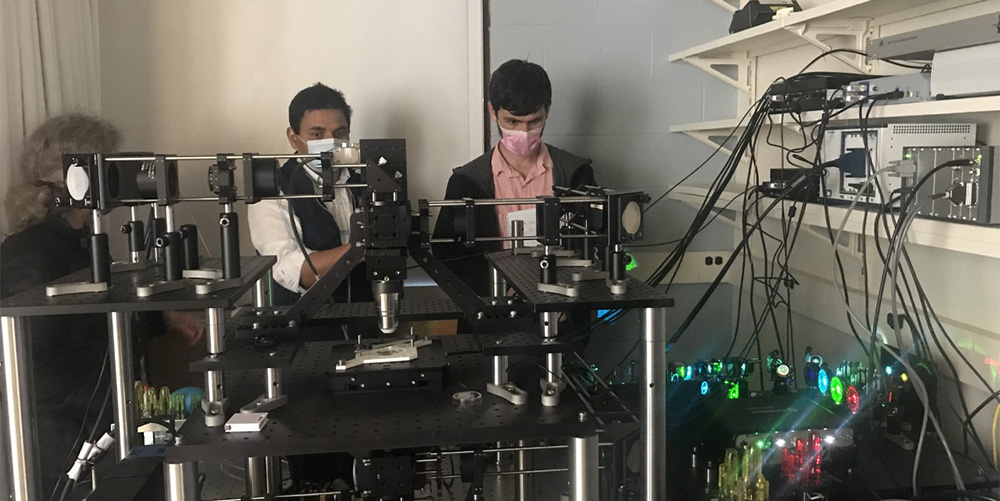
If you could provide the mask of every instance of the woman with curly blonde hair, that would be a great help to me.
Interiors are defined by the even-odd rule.
[[[49,118],[26,138],[19,165],[28,180],[10,190],[6,202],[6,209],[14,233],[0,243],[0,302],[10,296],[61,278],[91,266],[88,246],[90,210],[54,206],[56,199],[69,197],[63,180],[62,155],[72,153],[112,153],[118,150],[121,134],[115,126],[94,116],[77,113],[68,113]],[[95,415],[103,415],[101,430],[108,426],[110,413],[97,411],[101,401],[91,398],[101,390],[109,391],[110,377],[102,368],[107,359],[108,331],[105,314],[32,316],[27,323],[31,339],[34,393],[42,483],[46,498],[64,477],[71,459],[66,456],[79,450],[82,428],[92,429]],[[184,312],[168,312],[164,315],[155,314],[145,315],[137,322],[144,327],[135,332],[143,341],[170,329],[192,345],[200,339],[205,327],[199,316]],[[143,352],[144,342],[138,342],[138,350]]]
[[[11,188],[6,200],[6,211],[14,232],[0,244],[0,299],[49,282],[90,266],[86,244],[89,233],[89,210],[54,207],[55,197],[67,197],[63,179],[62,158],[63,153],[112,152],[117,150],[121,136],[119,130],[109,123],[89,115],[74,113],[51,117],[25,139],[19,167],[27,179],[24,184]],[[37,411],[36,425],[43,488],[47,497],[59,478],[66,470],[65,457],[75,445],[77,432],[85,425],[87,402],[95,381],[104,389],[108,384],[108,377],[98,378],[108,343],[107,326],[104,314],[30,317],[28,324],[32,345],[34,397]],[[92,423],[96,413],[92,408],[89,419]]]
[[[66,153],[89,152],[111,152],[117,150],[121,137],[119,130],[109,123],[89,115],[77,113],[67,113],[50,118],[40,126],[26,139],[20,158],[19,167],[27,178],[25,183],[10,190],[5,203],[7,213],[10,220],[12,233],[17,233],[44,220],[50,213],[64,217],[71,226],[81,229],[88,219],[89,212],[81,210],[53,208],[54,198],[60,193],[65,193],[62,166],[62,155]]]

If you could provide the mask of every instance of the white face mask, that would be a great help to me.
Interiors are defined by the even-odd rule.
[[[326,139],[304,141],[308,147],[308,153],[315,154],[327,151],[331,151],[337,147],[348,147],[350,142],[334,138],[330,138]],[[307,167],[317,173],[322,172],[321,159],[313,159],[305,164]],[[301,141],[303,139],[299,137]]]

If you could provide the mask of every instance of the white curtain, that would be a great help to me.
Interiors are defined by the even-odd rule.
[[[64,111],[84,111],[98,114],[100,110],[100,81],[98,19],[98,0],[0,0],[0,203],[5,199],[9,189],[23,181],[17,161],[23,138],[48,117]],[[0,234],[7,234],[8,218],[6,213],[0,220]]]

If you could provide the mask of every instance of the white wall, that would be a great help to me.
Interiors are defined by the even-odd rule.
[[[495,0],[490,3],[490,71],[511,58],[522,58],[544,66],[553,84],[553,104],[544,134],[547,142],[593,160],[598,183],[614,188],[644,189],[656,197],[711,154],[710,148],[685,136],[669,133],[670,125],[727,117],[736,105],[736,90],[693,68],[668,63],[667,55],[690,44],[697,44],[725,34],[730,16],[722,8],[703,0]],[[647,214],[646,244],[677,238],[685,229],[693,211],[679,203],[665,199]],[[729,232],[707,231],[694,246],[703,249],[731,247]],[[720,163],[712,162],[693,179],[706,183],[718,172]]]
[[[387,0],[304,1],[224,0],[208,2],[196,0],[100,0],[101,75],[104,116],[124,129],[125,149],[184,154],[213,154],[219,152],[290,152],[285,136],[288,103],[297,91],[318,81],[343,91],[354,111],[351,139],[401,137],[407,140],[410,198],[441,198],[448,171],[482,152],[481,46],[481,8],[478,3],[461,0],[426,2],[398,2]],[[218,254],[217,204],[180,204],[177,222],[195,221],[206,236],[210,254]],[[183,195],[207,195],[204,164],[190,163],[182,173]],[[247,230],[242,232],[245,255],[250,250]]]

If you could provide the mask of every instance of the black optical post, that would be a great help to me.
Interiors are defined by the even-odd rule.
[[[216,164],[210,171],[210,186],[218,197],[218,202],[222,207],[222,211],[219,216],[219,225],[221,245],[222,265],[221,277],[204,283],[197,284],[195,288],[197,294],[203,295],[231,288],[240,287],[243,283],[241,278],[239,234],[239,218],[233,205],[237,198],[237,191],[234,172],[234,164],[229,158],[231,154],[221,153],[216,155]]]
[[[112,207],[102,156],[97,154],[71,154],[63,156],[64,177],[69,195],[66,201],[57,197],[54,201],[55,205],[90,210],[92,219],[91,236],[89,237],[90,249],[91,281],[56,284],[46,286],[46,295],[50,297],[72,294],[102,292],[108,289],[111,276],[111,259],[108,235],[103,231],[102,218]]]
[[[163,274],[160,280],[136,287],[136,294],[140,297],[147,297],[184,288],[182,236],[175,228],[173,209],[178,200],[178,174],[176,161],[167,161],[167,155],[154,155],[152,164],[145,164],[138,172],[146,171],[145,175],[129,175],[136,180],[136,196],[143,198],[148,195],[151,188],[155,191],[155,211],[158,217],[154,218],[153,222],[155,234],[154,249],[158,249],[163,265]],[[125,165],[134,165],[138,162],[121,162]]]

